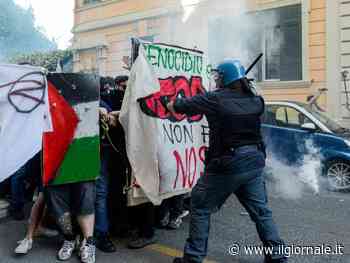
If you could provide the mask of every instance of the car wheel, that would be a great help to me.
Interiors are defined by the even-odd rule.
[[[340,160],[334,160],[329,163],[326,170],[325,175],[327,179],[328,186],[330,190],[337,191],[349,190],[350,188],[350,163],[346,161],[342,160],[338,159]]]

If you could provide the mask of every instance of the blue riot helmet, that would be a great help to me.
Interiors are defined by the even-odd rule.
[[[235,81],[239,80],[246,77],[246,71],[239,60],[235,59],[226,59],[218,65],[215,71],[217,75],[218,74],[216,79],[219,86],[226,86],[230,84]]]

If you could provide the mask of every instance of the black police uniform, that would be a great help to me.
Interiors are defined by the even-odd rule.
[[[283,243],[279,236],[277,229],[272,219],[272,214],[267,204],[265,184],[262,174],[265,163],[265,157],[261,129],[260,118],[264,111],[264,101],[262,97],[228,88],[222,88],[215,91],[185,99],[177,99],[174,105],[175,112],[191,115],[205,114],[209,124],[210,132],[209,150],[208,151],[204,176],[200,178],[193,190],[191,200],[192,204],[191,213],[190,233],[185,246],[184,256],[185,262],[202,262],[206,255],[210,224],[210,214],[218,210],[230,195],[234,193],[245,208],[256,225],[259,236],[265,246],[271,246],[277,254],[266,256],[267,262],[284,262],[284,256],[278,253],[278,249]]]

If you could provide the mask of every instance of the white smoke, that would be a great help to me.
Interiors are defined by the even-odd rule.
[[[318,148],[314,146],[311,140],[306,140],[305,145],[306,153],[302,159],[301,165],[296,166],[287,165],[276,156],[269,154],[267,162],[267,177],[272,179],[274,183],[273,186],[275,192],[282,197],[288,199],[297,199],[302,197],[304,193],[308,193],[319,194],[320,190],[321,190],[322,156]]]
[[[197,6],[200,2],[200,0],[181,0],[181,4],[184,10],[183,11],[184,13],[182,18],[182,22],[184,23],[188,22],[187,21],[195,10]]]
[[[0,63],[5,63],[5,57],[3,53],[1,51],[2,47],[1,49],[1,43],[0,46]]]
[[[266,12],[262,13],[249,6],[252,1],[244,0],[178,0],[177,8],[181,11],[169,17],[169,23],[165,24],[158,40],[190,48],[195,48],[204,51],[207,55],[211,64],[215,65],[226,58],[236,58],[241,60],[243,65],[248,67],[261,51],[266,54],[263,59],[267,59],[271,63],[272,60],[276,59],[276,63],[279,63],[279,59],[280,48],[283,43],[283,38],[280,31],[278,17],[272,12]],[[270,156],[268,160],[269,172],[275,183],[275,190],[285,198],[294,199],[300,198],[306,192],[319,193],[321,185],[321,156],[318,149],[312,143],[312,141],[307,141],[305,147],[308,153],[303,157],[301,166],[292,166],[287,165],[276,156]],[[269,42],[269,47],[265,49],[263,44],[267,41]],[[252,75],[257,76],[257,67],[253,70]]]
[[[169,17],[169,23],[163,25],[163,30],[159,36],[159,41],[183,46],[189,48],[195,48],[204,51],[209,58],[211,64],[215,65],[226,58],[233,58],[240,59],[245,67],[249,66],[259,53],[263,52],[262,39],[262,34],[264,25],[269,24],[273,24],[276,19],[273,15],[269,15],[259,16],[259,12],[253,12],[249,5],[249,1],[245,0],[178,0],[177,8],[179,12]],[[274,50],[278,49],[281,40],[275,36],[274,43],[276,43]]]

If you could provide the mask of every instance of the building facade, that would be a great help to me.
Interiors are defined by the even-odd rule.
[[[331,115],[333,118],[341,120],[347,127],[350,127],[350,94],[348,93],[350,89],[350,64],[350,1],[338,0],[327,1],[326,10],[327,23],[326,24],[326,42],[327,46],[326,51],[326,77],[328,92],[328,101],[327,105]],[[347,83],[347,89],[345,86]]]
[[[113,76],[126,73],[124,59],[131,54],[131,37],[139,37],[151,41],[160,41],[184,45],[191,48],[196,47],[207,52],[214,61],[226,56],[237,55],[242,57],[242,50],[249,50],[249,61],[261,51],[266,54],[254,73],[265,96],[269,99],[306,101],[307,97],[316,93],[321,89],[327,89],[319,99],[319,104],[326,108],[329,114],[345,123],[350,116],[341,76],[342,71],[350,68],[350,2],[341,0],[239,0],[230,2],[239,2],[228,12],[216,5],[217,1],[208,0],[76,0],[75,5],[74,46],[74,71],[95,72],[102,75]],[[236,10],[240,15],[238,21],[231,13]],[[225,49],[221,48],[220,43],[231,41]],[[244,9],[244,18],[240,18],[242,9]],[[249,47],[241,46],[248,42]],[[189,23],[183,23],[187,18]],[[236,32],[234,36],[229,32]]]

